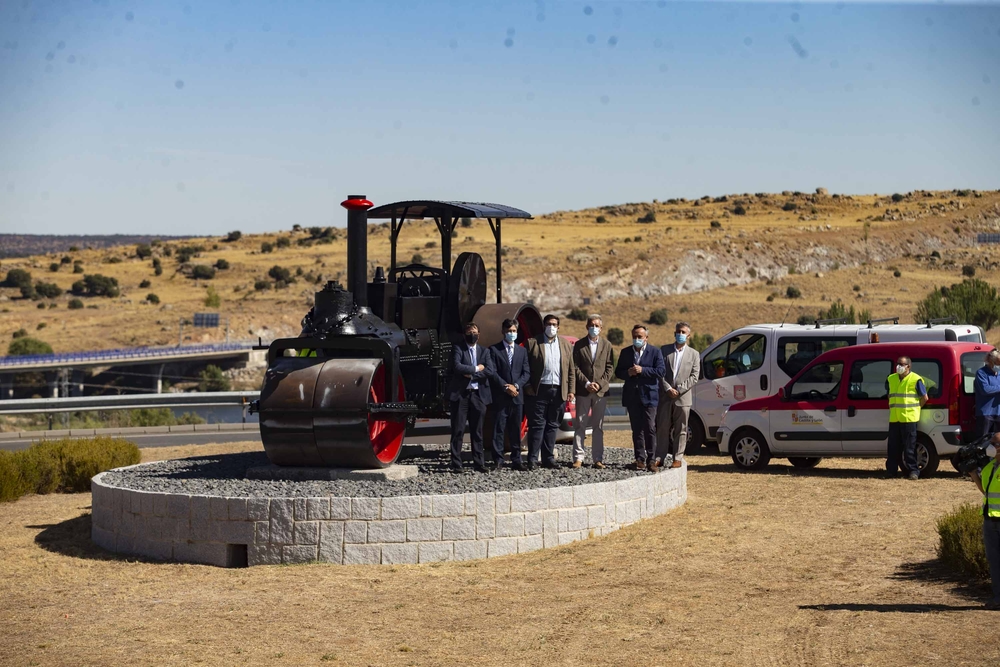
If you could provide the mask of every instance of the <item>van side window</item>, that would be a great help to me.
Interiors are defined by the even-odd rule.
[[[919,359],[913,359],[911,368],[913,372],[922,377],[930,399],[940,397],[942,393],[941,380],[942,373],[940,364],[937,360]]]
[[[840,361],[817,364],[805,372],[802,377],[792,384],[788,397],[793,400],[835,400],[839,391],[844,364]]]
[[[848,395],[849,400],[884,400],[888,398],[888,389],[887,378],[893,371],[893,362],[889,360],[865,360],[854,362],[850,372]]]
[[[703,362],[703,370],[702,377],[710,379],[716,379],[756,370],[762,366],[765,358],[766,340],[762,334],[741,334],[733,337],[723,342],[713,350],[707,354]]]
[[[841,337],[820,338],[815,336],[805,337],[783,337],[778,339],[776,360],[778,367],[792,378],[815,358],[825,352],[852,344],[852,339]]]
[[[966,395],[974,395],[974,384],[976,373],[985,363],[986,351],[982,352],[970,352],[962,354],[960,361],[963,379],[963,393]]]

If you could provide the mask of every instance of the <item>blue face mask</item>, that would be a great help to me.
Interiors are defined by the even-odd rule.
[[[683,333],[676,333],[675,335],[675,339],[676,343],[681,344],[682,344],[686,343],[687,335]]]
[[[601,331],[600,327],[592,326],[588,328],[588,332],[591,337],[597,337]]]
[[[633,346],[638,349],[642,347],[644,341],[645,340],[637,338],[633,340]]]
[[[517,336],[517,332],[506,332],[505,335],[505,340],[509,343],[514,343],[516,340]]]

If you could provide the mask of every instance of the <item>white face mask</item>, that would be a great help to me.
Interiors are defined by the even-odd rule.
[[[901,376],[906,373],[907,367],[903,365],[897,365],[896,368],[896,373]]]
[[[549,325],[545,327],[545,333],[546,337],[550,338],[554,338],[557,334],[558,328],[557,326]]]

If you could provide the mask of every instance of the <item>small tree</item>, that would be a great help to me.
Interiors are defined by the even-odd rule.
[[[963,265],[962,270],[962,275],[966,277],[973,278],[976,274],[976,267],[972,265]]]
[[[782,207],[782,211],[793,211],[797,209],[798,205],[793,202],[786,202]]]
[[[140,259],[144,259],[148,258],[152,256],[152,247],[148,244],[138,244],[135,249],[135,255]]]
[[[73,266],[73,274],[84,274],[84,267],[82,262],[75,262]]]
[[[199,391],[206,392],[212,392],[229,391],[231,386],[229,380],[218,366],[212,365],[208,365],[204,370],[199,373]]]
[[[745,215],[747,211],[745,207],[741,204],[737,204],[733,209],[733,214],[738,215]]]
[[[224,240],[226,242],[234,242],[239,240],[242,238],[242,234],[240,230],[235,230],[228,233]]]
[[[27,336],[22,336],[10,342],[8,349],[8,356],[20,356],[42,354],[53,354],[52,346],[41,340]]]
[[[147,279],[143,279],[139,284],[139,289],[145,289],[150,287],[152,282]]]
[[[262,242],[260,249],[261,253],[269,253],[273,252],[274,247],[272,243],[268,242]]]
[[[588,314],[587,310],[581,307],[576,307],[571,309],[567,315],[567,319],[578,321],[586,321]]]
[[[610,328],[607,333],[607,337],[610,343],[614,345],[619,345],[623,344],[624,340],[624,333],[622,329],[618,328]]]
[[[919,303],[914,318],[919,322],[955,315],[960,323],[977,325],[987,331],[1000,321],[1000,297],[995,287],[979,279],[971,278],[947,288],[943,287],[931,292]]]
[[[47,298],[56,298],[62,294],[63,290],[57,285],[53,283],[38,282],[35,286],[35,291],[40,297]]]
[[[648,323],[655,325],[665,325],[668,321],[668,312],[665,308],[661,308],[652,311],[649,317]]]
[[[904,199],[904,195],[898,193],[894,193],[891,197],[892,202],[897,203],[902,202]]]
[[[194,279],[200,279],[209,280],[215,278],[216,269],[207,265],[195,265],[192,269],[191,277]]]
[[[282,236],[277,239],[276,244],[278,248],[287,248],[292,244],[289,237]]]
[[[219,308],[221,304],[221,299],[219,295],[213,287],[209,286],[207,290],[206,295],[203,301],[204,305],[209,308]]]
[[[286,283],[291,282],[292,278],[292,272],[287,268],[276,265],[270,268],[267,275],[275,281],[282,281]]]
[[[271,289],[271,282],[263,279],[259,279],[254,281],[254,289],[257,291],[265,291]]]
[[[655,212],[651,210],[644,215],[638,218],[637,221],[639,223],[647,224],[656,222],[656,216]]]
[[[802,296],[800,289],[793,285],[789,285],[786,290],[786,297],[792,299],[796,299]]]
[[[22,287],[26,285],[31,285],[32,278],[30,272],[23,269],[12,269],[8,271],[5,281],[3,282],[3,286],[7,287],[18,288]]]
[[[60,264],[56,262],[54,262],[49,265],[49,271],[52,272],[58,272],[60,268]]]
[[[119,296],[120,292],[117,279],[112,277],[107,277],[100,274],[88,275],[81,280],[74,282],[71,288],[72,293],[77,296],[103,296],[111,298]]]
[[[214,267],[219,270],[228,270],[230,267],[230,263],[226,259],[220,258],[215,262]]]
[[[412,256],[411,260],[411,264],[420,264],[423,262],[423,258],[421,254],[417,253],[416,253]]]
[[[146,301],[150,303],[155,305],[160,303],[160,299],[157,294],[153,293],[148,293],[146,296]]]
[[[66,306],[70,309],[80,309],[84,308],[84,304],[82,300],[78,298],[71,298]]]

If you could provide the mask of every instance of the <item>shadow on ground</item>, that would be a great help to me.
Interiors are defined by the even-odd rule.
[[[35,538],[35,543],[47,551],[71,557],[95,560],[128,560],[133,561],[145,559],[135,556],[125,556],[109,552],[95,545],[91,539],[91,514],[88,513],[56,524],[29,525],[25,528],[41,530]]]
[[[714,473],[725,472],[764,475],[783,475],[835,479],[866,479],[885,480],[885,472],[881,470],[871,470],[836,468],[824,468],[822,462],[815,468],[797,468],[789,464],[773,463],[760,470],[750,471],[739,469],[731,462],[727,463],[721,460],[713,463],[689,463],[689,472],[707,472]],[[956,479],[967,479],[955,471],[938,469],[931,478]]]

